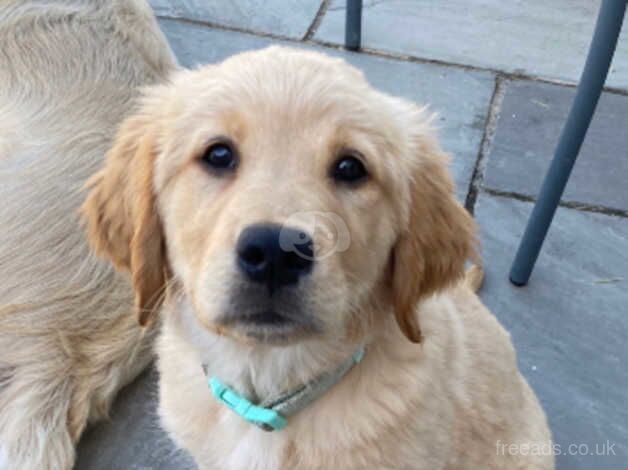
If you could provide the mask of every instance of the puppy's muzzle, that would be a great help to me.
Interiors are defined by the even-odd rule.
[[[273,295],[278,289],[296,285],[301,278],[309,274],[312,270],[314,262],[314,253],[312,237],[305,231],[276,224],[256,224],[247,227],[241,233],[236,246],[238,267],[245,278],[252,282],[266,285],[269,295]]]

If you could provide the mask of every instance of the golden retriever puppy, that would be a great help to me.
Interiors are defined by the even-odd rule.
[[[138,111],[123,123],[103,168],[90,181],[90,192],[83,207],[92,246],[132,276],[139,322],[148,325],[159,310],[164,325],[158,341],[161,419],[176,443],[190,451],[202,469],[238,470],[305,469],[553,469],[552,455],[501,452],[500,443],[533,447],[550,444],[550,432],[536,397],[519,372],[509,336],[462,280],[465,260],[474,253],[474,226],[468,214],[455,200],[445,158],[433,136],[425,110],[372,89],[357,69],[319,53],[273,47],[235,56],[219,64],[177,73],[169,83],[147,89]]]
[[[82,189],[86,179],[101,165],[119,122],[130,112],[137,87],[161,81],[176,63],[145,1],[54,0],[45,1],[4,0],[0,4],[0,213],[0,443],[0,469],[64,470],[73,466],[75,444],[88,420],[105,415],[115,393],[150,361],[152,330],[142,330],[132,319],[133,293],[126,275],[117,274],[109,264],[92,255],[81,227],[78,209],[84,198]]]

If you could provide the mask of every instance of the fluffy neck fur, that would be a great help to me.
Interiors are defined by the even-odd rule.
[[[402,335],[391,312],[380,312],[366,344],[368,349],[363,360],[320,398],[290,419],[287,428],[269,434],[246,422],[215,400],[208,388],[201,364],[206,363],[210,372],[252,399],[280,393],[287,387],[310,380],[323,370],[333,367],[353,352],[357,343],[329,339],[310,341],[287,347],[248,346],[209,332],[202,327],[185,301],[167,304],[163,310],[164,327],[158,343],[160,382],[160,412],[163,425],[181,446],[191,451],[201,468],[228,470],[272,470],[304,467],[312,469],[412,468],[417,458],[417,438],[428,452],[421,456],[427,468],[435,468],[450,450],[452,443],[438,440],[438,436],[447,435],[453,423],[453,407],[442,407],[443,400],[456,400],[450,396],[455,374],[447,373],[449,362],[429,360],[438,348],[437,357],[449,356],[442,350],[452,350],[450,330],[456,328],[451,309],[428,301],[421,308],[422,327],[428,339],[421,345],[411,343]],[[436,415],[426,411],[438,405],[442,411]],[[407,418],[425,415],[421,420]],[[451,326],[436,329],[437,324]]]
[[[344,338],[330,339],[314,339],[283,346],[272,346],[260,344],[245,344],[227,336],[221,336],[202,327],[199,323],[189,303],[184,299],[179,299],[172,307],[173,313],[171,326],[195,349],[198,356],[199,374],[202,365],[206,365],[208,375],[214,375],[255,402],[271,397],[277,397],[313,379],[325,371],[333,369],[348,358],[360,345],[360,341],[348,341]]]

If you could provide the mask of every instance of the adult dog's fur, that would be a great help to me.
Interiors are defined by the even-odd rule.
[[[88,420],[104,416],[116,391],[138,373],[149,362],[152,330],[139,329],[132,314],[133,296],[127,276],[115,273],[110,265],[91,254],[79,223],[78,209],[84,196],[82,189],[87,177],[99,167],[120,121],[129,113],[139,86],[161,81],[174,66],[174,60],[148,6],[141,0],[69,0],[43,1],[5,0],[0,3],[0,458],[2,469],[70,469],[74,459],[74,446]]]
[[[427,113],[412,104],[374,91],[359,72],[342,61],[316,53],[274,47],[233,57],[220,64],[178,73],[170,83],[147,90],[138,112],[123,123],[103,169],[90,180],[91,191],[83,207],[92,246],[132,276],[139,322],[147,325],[160,309],[164,325],[158,344],[160,379],[160,409],[164,425],[178,443],[189,450],[203,469],[550,469],[554,459],[538,451],[551,440],[546,419],[533,392],[518,371],[510,338],[462,279],[464,261],[473,255],[473,222],[455,199],[443,155],[432,134]],[[267,222],[304,229],[309,223],[317,257],[310,273],[278,292],[251,284],[236,267],[236,243],[243,230],[254,223]],[[253,400],[275,396],[342,362],[361,344],[366,344],[365,358],[325,395],[293,417],[284,430],[268,433],[244,421],[211,396],[201,366]],[[353,185],[333,179],[335,162],[348,154],[363,161],[370,177]],[[233,168],[219,171],[206,165],[205,152],[216,140],[232,147],[238,158]],[[289,320],[279,325],[255,323],[260,309],[270,309]],[[536,451],[504,452],[500,444],[538,447]],[[470,272],[469,285],[479,284],[479,272]],[[168,292],[162,305],[160,293],[166,285]]]

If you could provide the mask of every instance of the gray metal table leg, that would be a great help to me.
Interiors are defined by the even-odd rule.
[[[627,0],[603,0],[598,16],[595,30],[577,92],[566,122],[563,128],[552,162],[543,182],[540,192],[526,228],[510,272],[510,281],[517,286],[524,286],[528,281],[548,230],[589,126],[602,90],[615,49],[626,8]]]
[[[361,33],[362,11],[362,0],[347,0],[346,9],[345,40],[345,48],[351,50],[358,50],[361,45]]]

